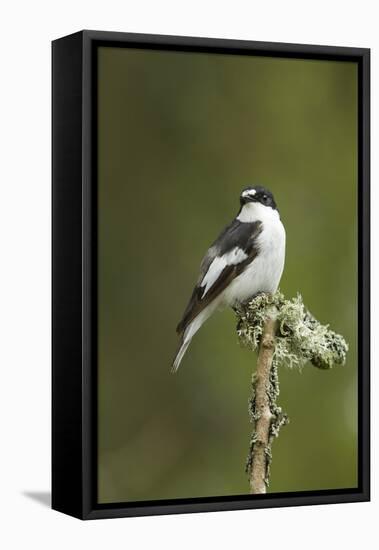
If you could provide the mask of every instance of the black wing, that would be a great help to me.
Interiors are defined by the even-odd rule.
[[[259,251],[257,244],[257,238],[262,230],[262,223],[258,221],[250,223],[243,223],[235,219],[220,235],[212,245],[203,259],[200,268],[200,276],[181,320],[177,327],[177,333],[182,334],[191,321],[223,291],[227,288],[234,278],[241,274],[244,270],[254,259],[258,255]],[[221,260],[229,253],[236,249],[242,251],[241,260],[232,264],[227,262],[225,266],[217,272],[217,277],[210,287],[206,291],[206,286],[204,280],[213,262],[218,258]]]

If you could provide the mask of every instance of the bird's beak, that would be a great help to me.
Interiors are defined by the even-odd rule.
[[[256,200],[255,198],[255,194],[256,194],[255,190],[247,190],[242,193],[242,197],[241,197],[244,202],[252,202]]]
[[[247,194],[242,196],[243,200],[245,203],[250,202],[255,202],[256,200],[254,194]]]

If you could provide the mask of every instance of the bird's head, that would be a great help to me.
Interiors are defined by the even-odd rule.
[[[263,187],[259,186],[245,188],[241,193],[240,197],[240,201],[241,207],[248,203],[259,203],[264,206],[269,207],[276,210],[277,208],[274,198],[271,192]]]

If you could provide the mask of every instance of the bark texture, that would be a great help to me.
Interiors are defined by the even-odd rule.
[[[270,451],[271,429],[271,425],[274,419],[270,404],[270,387],[271,371],[275,346],[275,335],[276,321],[273,315],[266,320],[263,331],[258,358],[256,372],[253,376],[255,429],[251,450],[250,473],[250,490],[252,494],[257,494],[266,493],[268,473],[271,455]]]

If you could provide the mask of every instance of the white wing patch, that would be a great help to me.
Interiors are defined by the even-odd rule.
[[[213,261],[209,267],[207,272],[202,280],[201,287],[205,287],[204,292],[202,298],[206,295],[209,290],[217,280],[225,267],[229,265],[236,265],[242,262],[248,257],[246,253],[239,247],[235,247],[230,251],[222,256],[217,256]]]

